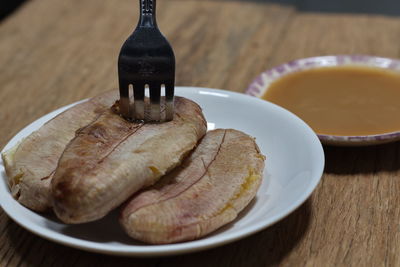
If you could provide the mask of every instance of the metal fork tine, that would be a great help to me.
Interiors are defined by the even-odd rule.
[[[155,121],[160,121],[161,119],[160,99],[161,95],[161,87],[159,84],[153,83],[149,85],[150,87],[150,120]]]
[[[128,118],[130,118],[130,108],[129,89],[129,84],[126,82],[122,80],[119,81],[120,100],[120,111],[123,117]]]
[[[174,111],[174,83],[172,82],[167,82],[169,83],[165,83],[165,119],[167,120],[171,120],[173,119]]]
[[[138,120],[144,120],[145,118],[145,109],[144,96],[145,98],[144,85],[142,84],[133,84],[134,94],[134,113],[135,113],[133,117]]]

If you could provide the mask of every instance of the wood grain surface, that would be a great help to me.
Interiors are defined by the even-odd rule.
[[[0,215],[0,266],[279,266],[400,266],[400,176],[400,142],[378,146],[354,148],[325,147],[326,167],[322,181],[309,200],[288,217],[265,230],[242,240],[214,249],[181,256],[144,259],[108,256],[81,251],[47,241],[23,229],[15,223],[1,210]],[[399,58],[400,48],[400,18],[369,15],[301,13],[291,6],[267,3],[260,1],[158,0],[158,24],[174,47],[177,61],[177,85],[213,87],[243,92],[252,79],[267,68],[296,58],[332,54],[367,54]],[[39,117],[59,107],[117,86],[116,61],[120,46],[136,25],[137,17],[137,2],[129,0],[71,0],[65,1],[43,0],[31,0],[0,24],[0,143],[1,147],[24,126]]]

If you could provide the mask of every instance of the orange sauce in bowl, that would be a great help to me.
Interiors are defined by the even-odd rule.
[[[312,127],[317,134],[321,134],[341,136],[354,136],[375,135],[392,132],[400,131],[400,74],[393,71],[372,67],[354,66],[340,66],[336,67],[324,67],[295,72],[284,76],[273,82],[262,98],[281,106],[296,114]]]

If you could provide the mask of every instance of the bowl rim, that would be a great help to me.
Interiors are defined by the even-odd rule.
[[[297,59],[284,63],[261,72],[249,85],[245,91],[245,94],[260,98],[263,96],[268,89],[271,83],[284,76],[294,72],[323,67],[346,66],[359,66],[374,67],[394,71],[400,73],[400,60],[396,59],[383,57],[360,54],[340,54],[338,55],[330,55],[310,57]],[[317,133],[317,135],[323,144],[332,145],[355,146],[381,144],[400,140],[400,131],[394,131],[380,134],[368,135],[353,135],[349,136],[322,134]]]

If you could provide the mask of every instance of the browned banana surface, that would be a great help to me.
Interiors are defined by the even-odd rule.
[[[105,112],[95,121],[80,131],[77,135],[68,145],[60,159],[59,164],[52,181],[52,186],[54,210],[59,218],[66,223],[81,223],[99,219],[126,200],[134,193],[143,187],[151,185],[168,171],[178,165],[186,154],[190,152],[196,145],[199,139],[205,134],[207,126],[200,107],[196,103],[181,97],[175,97],[175,115],[173,121],[162,123],[133,123],[125,120],[111,111]]]
[[[207,133],[193,153],[179,166],[164,177],[152,187],[137,194],[123,207],[120,221],[123,227],[131,237],[145,242],[157,244],[185,241],[199,238],[213,231],[235,219],[240,211],[253,199],[261,182],[265,158],[260,152],[253,138],[239,131],[230,129],[226,130],[218,129]]]
[[[58,160],[67,144],[75,135],[76,130],[88,124],[113,104],[118,95],[118,90],[106,92],[83,103],[78,104],[68,109],[46,123],[36,131],[32,133],[12,148],[2,154],[10,188],[13,196],[23,205],[33,210],[42,212],[50,209],[50,181],[57,164]]]

